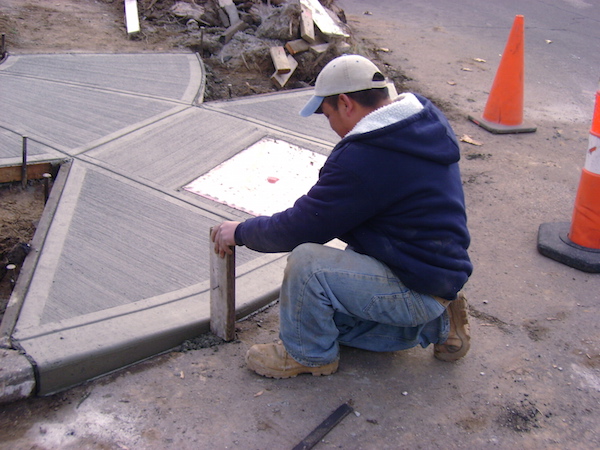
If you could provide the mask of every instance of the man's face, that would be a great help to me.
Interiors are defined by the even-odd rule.
[[[329,103],[325,101],[322,103],[321,110],[326,118],[328,119],[331,129],[335,132],[342,138],[351,130],[347,128],[345,123],[344,118],[341,112],[339,98],[338,100],[338,110],[334,109]]]

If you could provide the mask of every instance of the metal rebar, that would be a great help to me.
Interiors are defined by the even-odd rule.
[[[23,136],[22,141],[22,161],[21,176],[22,188],[25,189],[27,185],[27,140],[27,136]]]
[[[44,204],[46,204],[48,200],[50,191],[49,182],[52,177],[53,176],[49,173],[44,173],[42,176],[44,180]]]
[[[203,26],[201,27],[200,46],[200,54],[201,58],[203,58],[205,57],[204,46],[204,37],[205,27]]]
[[[9,279],[11,287],[12,288],[14,288],[16,282],[15,277],[15,273],[16,265],[11,263],[6,266],[7,274],[9,275]]]

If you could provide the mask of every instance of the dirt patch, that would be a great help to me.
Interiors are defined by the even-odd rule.
[[[19,183],[0,185],[0,322],[3,316],[15,282],[18,277],[21,266],[29,249],[29,243],[33,236],[44,207],[44,200],[45,196],[43,183],[38,181],[31,181],[24,190]],[[14,269],[10,269],[10,264],[15,265]]]
[[[527,398],[526,398],[517,403],[505,406],[503,412],[499,415],[498,420],[500,426],[508,428],[516,432],[528,432],[535,428],[539,428],[540,426],[539,421],[542,415],[542,413],[534,403]],[[548,413],[546,417],[550,417],[552,413]]]

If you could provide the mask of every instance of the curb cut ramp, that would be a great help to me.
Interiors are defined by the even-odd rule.
[[[209,227],[223,220],[244,220],[249,214],[193,194],[180,188],[266,136],[282,140],[325,155],[338,139],[318,118],[300,119],[297,112],[312,93],[311,89],[211,103],[202,103],[205,79],[202,61],[194,54],[72,54],[11,56],[0,67],[0,95],[4,101],[0,116],[0,166],[20,165],[21,138],[28,135],[30,162],[60,162],[61,166],[0,328],[2,347],[19,349],[33,365],[37,394],[48,395],[169,350],[209,329]],[[262,254],[242,248],[236,252],[237,317],[243,317],[277,298],[286,254]]]

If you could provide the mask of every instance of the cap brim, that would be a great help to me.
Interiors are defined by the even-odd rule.
[[[306,104],[300,112],[301,117],[308,117],[316,112],[320,107],[323,101],[324,97],[318,96],[313,96]]]

